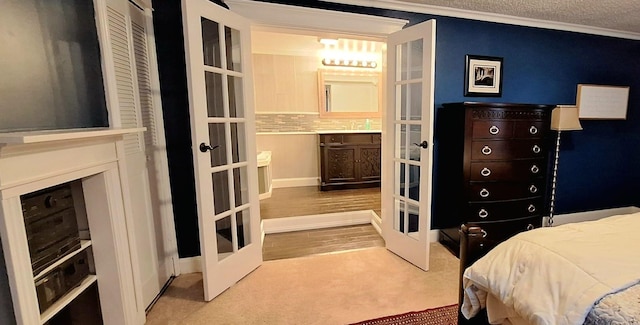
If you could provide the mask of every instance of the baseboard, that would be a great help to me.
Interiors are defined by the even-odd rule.
[[[195,256],[194,257],[182,258],[180,258],[180,273],[183,274],[189,273],[202,272],[201,256]]]
[[[262,226],[265,234],[317,229],[344,226],[363,224],[371,223],[372,214],[372,210],[355,211],[335,213],[303,216],[269,219],[262,220]]]
[[[376,214],[372,209],[371,212],[371,224],[378,233],[382,236],[382,218]]]
[[[640,212],[640,208],[635,206],[630,206],[628,207],[623,207],[589,211],[575,213],[556,215],[554,217],[554,225],[558,225],[577,222],[595,220],[611,216],[625,214],[629,214],[633,213]],[[548,217],[544,217],[543,223],[547,224]]]
[[[371,211],[371,224],[376,231],[381,237],[382,235],[382,218],[376,213],[372,210],[368,210]],[[434,230],[429,230],[429,242],[430,242],[434,243],[438,241],[438,230],[436,229]],[[264,234],[263,232],[263,236],[264,238]]]
[[[272,195],[272,189],[270,189],[270,190],[264,193],[259,193],[259,200],[264,200],[262,199],[270,198]]]
[[[437,229],[432,229],[434,230],[430,230],[429,236],[429,242],[438,242],[439,230]]]
[[[272,179],[272,187],[275,188],[298,187],[309,186],[315,186],[319,185],[319,177],[309,177],[305,178],[288,178]]]

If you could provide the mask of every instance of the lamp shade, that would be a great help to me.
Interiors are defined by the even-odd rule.
[[[553,109],[551,119],[551,129],[559,131],[582,130],[582,128],[579,119],[578,107],[574,106],[562,106],[558,105],[557,107]]]

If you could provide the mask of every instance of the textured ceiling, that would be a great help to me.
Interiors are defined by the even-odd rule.
[[[590,26],[635,33],[640,33],[640,0],[399,0],[398,2],[420,4],[498,14],[520,17]]]

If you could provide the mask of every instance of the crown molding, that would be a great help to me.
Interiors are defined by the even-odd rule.
[[[270,31],[284,29],[303,31],[309,31],[366,37],[372,39],[385,40],[389,34],[400,30],[409,22],[408,20],[377,16],[351,13],[313,8],[247,0],[225,0],[231,11],[251,20],[252,28]]]
[[[567,23],[520,17],[491,13],[444,7],[414,3],[408,3],[395,0],[322,0],[320,1],[349,5],[395,10],[418,13],[483,21],[514,25],[540,28],[581,33],[604,36],[635,40],[640,40],[640,34],[636,33],[603,28],[583,25]]]

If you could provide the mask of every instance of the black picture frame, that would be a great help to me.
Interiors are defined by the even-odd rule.
[[[503,58],[499,57],[472,55],[466,55],[465,60],[464,96],[483,97],[502,97],[502,90]]]

